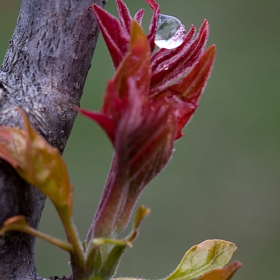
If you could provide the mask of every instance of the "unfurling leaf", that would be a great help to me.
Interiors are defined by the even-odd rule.
[[[209,271],[213,269],[220,268],[224,266],[228,263],[231,258],[233,254],[237,249],[235,244],[227,241],[221,240],[207,240],[197,245],[192,247],[185,255],[179,265],[172,274],[164,280],[188,280],[196,278]]]
[[[146,206],[141,205],[138,209],[135,215],[133,226],[133,229],[131,233],[127,239],[128,242],[131,242],[135,240],[138,234],[139,228],[140,225],[144,218],[149,215],[150,211],[150,209],[145,207]]]
[[[2,158],[12,165],[21,177],[37,188],[44,194],[52,200],[60,215],[64,217],[72,215],[72,186],[69,181],[68,173],[64,162],[58,150],[47,143],[45,139],[36,133],[36,131],[32,128],[26,115],[21,109],[24,123],[25,131],[18,128],[15,128],[3,126],[0,127],[0,158]]]
[[[243,265],[238,261],[236,261],[232,263],[223,268],[217,269],[213,269],[213,270],[208,272],[197,279],[198,280],[230,280],[238,269]]]
[[[134,221],[134,229],[137,230],[138,230],[140,224],[144,218],[148,215],[149,215],[150,211],[150,209],[145,207],[144,205],[141,205],[138,209],[135,216]]]
[[[116,0],[120,21],[95,4],[92,8],[102,33],[116,69],[115,75],[108,83],[101,110],[96,112],[81,109],[80,112],[99,124],[105,130],[115,149],[115,154],[103,195],[91,227],[87,235],[87,240],[89,244],[94,237],[101,237],[114,238],[126,228],[134,206],[141,193],[148,183],[166,166],[172,155],[175,141],[183,135],[182,130],[192,117],[198,106],[198,99],[202,94],[213,67],[216,53],[216,47],[212,46],[205,52],[205,48],[209,34],[209,25],[207,20],[204,21],[196,37],[193,25],[181,45],[171,50],[163,48],[155,51],[155,39],[160,12],[159,6],[155,0],[145,0],[153,11],[153,15],[149,30],[149,36],[145,35],[140,25],[144,11],[137,12],[135,19],[131,18],[129,10],[122,0]]]

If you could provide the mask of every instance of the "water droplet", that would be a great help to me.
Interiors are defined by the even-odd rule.
[[[155,40],[155,44],[160,48],[172,49],[177,47],[181,45],[183,42],[186,35],[186,31],[184,26],[180,20],[172,16],[160,14],[158,22],[158,28],[156,34]]]

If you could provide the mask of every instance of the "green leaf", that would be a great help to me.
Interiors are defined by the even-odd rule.
[[[100,238],[94,238],[89,245],[86,261],[86,270],[89,275],[93,275],[98,276],[98,279],[111,279],[115,273],[119,263],[122,256],[125,252],[128,247],[132,247],[132,243],[138,235],[139,227],[144,218],[150,213],[150,209],[145,207],[142,204],[137,211],[134,218],[133,228],[130,234],[127,238],[119,240],[120,239]]]
[[[94,246],[87,254],[86,261],[85,265],[87,273],[90,276],[96,274],[97,274],[101,271],[100,270],[102,263],[102,259],[101,255],[100,248],[99,246]]]
[[[212,270],[203,275],[196,280],[230,280],[238,269],[243,265],[240,262],[236,261],[232,263],[223,268],[217,269]]]
[[[19,109],[22,114],[24,123],[25,131],[18,128],[7,127],[3,126],[0,127],[0,157],[2,158],[12,165],[21,177],[37,188],[44,194],[51,199],[59,213],[63,217],[72,215],[72,186],[69,181],[68,173],[64,162],[58,150],[47,143],[45,139],[36,133],[36,132],[31,126],[27,117],[23,111]]]
[[[113,275],[115,275],[117,267],[118,267],[120,260],[126,249],[128,245],[124,242],[123,244],[115,245],[110,252],[104,262],[100,270],[99,275],[101,278],[102,279],[111,279]]]
[[[171,275],[166,278],[166,280],[188,280],[196,278],[205,273],[211,270],[216,268],[220,268],[224,266],[228,263],[231,258],[233,254],[237,249],[235,244],[227,241],[219,240],[207,240],[197,245],[192,247],[185,255],[181,261],[179,265]]]

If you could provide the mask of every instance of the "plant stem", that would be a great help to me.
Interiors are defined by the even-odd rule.
[[[127,197],[129,188],[129,184],[123,179],[127,177],[119,170],[117,159],[114,156],[108,177],[103,192],[100,202],[91,226],[88,232],[87,237],[87,245],[91,242],[93,238],[113,238],[116,236],[117,224],[120,222],[119,219],[124,207],[127,202]]]
[[[72,245],[73,249],[71,253],[71,265],[73,276],[73,280],[86,280],[85,275],[85,255],[84,250],[74,223],[71,215],[64,215],[63,217],[61,213],[60,217],[63,223],[65,231],[67,236],[68,242]]]
[[[68,243],[56,238],[49,235],[41,232],[29,226],[21,227],[23,226],[17,225],[10,225],[9,227],[9,231],[14,230],[12,231],[17,231],[24,232],[46,241],[62,249],[71,253],[73,250],[73,249],[72,245]]]

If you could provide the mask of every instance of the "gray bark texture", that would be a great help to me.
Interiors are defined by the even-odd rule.
[[[63,152],[76,116],[73,106],[78,106],[81,98],[86,77],[89,70],[99,31],[92,11],[88,11],[88,7],[95,3],[101,6],[105,6],[106,0],[23,0],[15,30],[0,70],[0,125],[13,126],[22,126],[21,116],[16,108],[21,107],[28,115],[33,126],[49,143]],[[0,227],[7,218],[17,215],[24,215],[31,226],[37,229],[45,202],[45,197],[32,186],[23,181],[8,164],[0,159]],[[34,238],[26,234],[17,232],[9,232],[0,237],[0,280],[37,280],[42,279],[37,272],[34,260]]]

